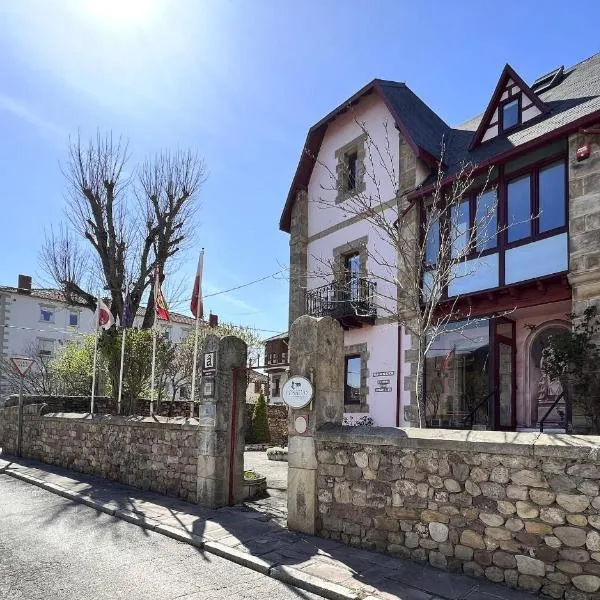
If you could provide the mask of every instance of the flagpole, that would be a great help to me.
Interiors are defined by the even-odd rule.
[[[154,412],[154,400],[155,378],[156,351],[156,323],[157,317],[155,312],[154,322],[152,329],[152,355],[151,378],[150,408],[150,416],[153,416]]]
[[[198,302],[195,319],[195,336],[194,340],[193,363],[191,389],[190,412],[190,418],[194,417],[195,388],[196,382],[197,363],[198,349],[199,327],[199,305],[200,299]]]
[[[100,308],[98,303],[95,315],[95,341],[93,359],[93,370],[92,381],[91,400],[90,413],[93,418],[94,410],[95,391],[96,383],[96,378],[97,356],[98,345],[99,331],[99,318]]]
[[[199,283],[198,296],[196,300],[195,321],[195,335],[194,340],[193,363],[190,406],[190,418],[194,418],[195,389],[196,385],[197,363],[200,314],[200,309],[202,301],[201,286],[201,280]],[[202,277],[200,266],[198,267],[196,277]],[[203,268],[203,264],[204,248],[202,248],[201,252],[202,270]]]
[[[126,329],[124,326],[122,329],[122,342],[121,346],[120,367],[119,383],[118,396],[118,405],[117,410],[120,415],[121,411],[122,391],[123,387],[124,363],[125,347]]]

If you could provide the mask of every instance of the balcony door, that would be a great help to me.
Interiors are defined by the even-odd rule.
[[[360,253],[352,253],[354,254],[347,255],[344,260],[344,268],[347,300],[352,301],[359,300],[360,292],[359,288],[360,280]]]
[[[495,327],[494,344],[494,387],[496,391],[494,400],[495,408],[494,412],[495,430],[514,430],[516,426],[516,357],[515,334],[515,322],[505,318],[498,318],[494,323]]]

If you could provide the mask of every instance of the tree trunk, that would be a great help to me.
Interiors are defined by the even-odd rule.
[[[415,388],[415,392],[417,401],[418,417],[418,422],[417,426],[420,428],[426,428],[426,410],[423,385],[424,369],[425,355],[424,357],[425,347],[425,341],[422,335],[419,334],[417,350],[418,351]]]

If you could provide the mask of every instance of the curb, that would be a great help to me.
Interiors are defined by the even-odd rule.
[[[188,544],[287,584],[321,596],[330,600],[358,600],[363,596],[353,590],[306,573],[292,567],[276,564],[217,542],[206,539],[178,528],[160,523],[124,509],[116,509],[112,506],[95,500],[86,495],[68,490],[59,485],[46,482],[41,479],[11,469],[10,465],[0,466],[0,472],[14,478],[38,487],[72,501],[83,504],[98,511],[181,542]]]

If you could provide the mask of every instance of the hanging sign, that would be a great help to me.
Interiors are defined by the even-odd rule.
[[[298,409],[307,406],[311,401],[313,397],[314,391],[312,384],[308,379],[300,376],[295,376],[288,379],[285,383],[282,389],[282,400],[291,408]]]

